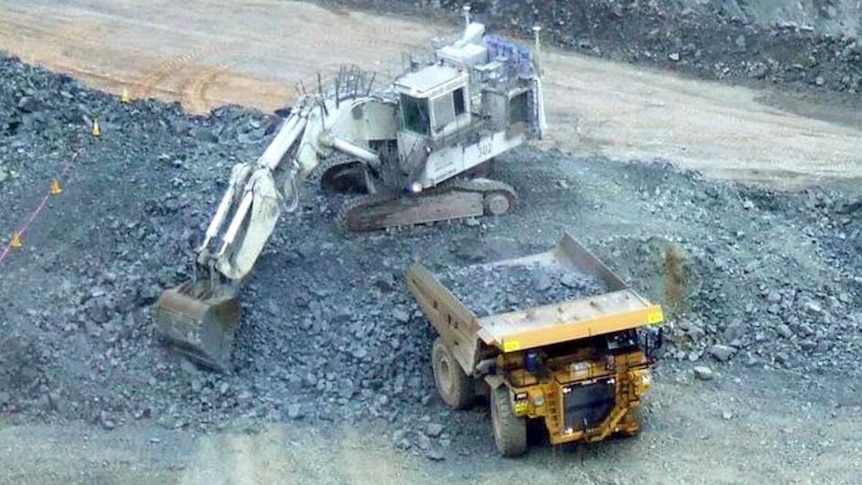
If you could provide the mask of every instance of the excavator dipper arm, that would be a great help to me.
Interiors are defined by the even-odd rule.
[[[202,243],[197,249],[194,278],[164,292],[156,303],[155,316],[157,330],[171,345],[196,361],[218,370],[228,370],[233,337],[240,322],[239,287],[248,277],[283,212],[295,210],[298,205],[298,187],[319,164],[319,160],[334,151],[346,153],[371,165],[380,163],[375,153],[340,134],[353,132],[351,110],[372,99],[354,99],[349,102],[337,103],[320,95],[311,95],[300,100],[263,153],[254,163],[241,163],[233,167],[229,183],[205,232]]]

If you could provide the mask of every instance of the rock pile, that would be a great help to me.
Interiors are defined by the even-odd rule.
[[[452,268],[440,275],[440,281],[459,299],[478,316],[482,317],[601,294],[607,291],[606,285],[601,280],[554,265],[534,265],[525,266],[491,265],[476,265]]]
[[[53,178],[79,153],[64,182],[64,192],[49,203],[24,238],[24,245],[0,266],[0,410],[7,419],[39,421],[86,420],[109,429],[140,420],[204,431],[230,426],[289,420],[312,424],[371,419],[393,433],[397,444],[438,460],[457,439],[468,440],[472,423],[487,429],[482,413],[447,413],[436,397],[428,359],[434,332],[408,293],[403,272],[418,258],[438,274],[464,266],[538,252],[554,245],[569,230],[641,292],[666,304],[665,251],[673,245],[683,254],[683,299],[676,314],[669,313],[667,359],[719,361],[716,365],[760,365],[815,373],[839,371],[859,377],[856,359],[862,349],[862,295],[859,202],[838,193],[818,190],[787,194],[715,182],[661,163],[620,163],[602,159],[572,159],[557,153],[522,149],[505,156],[496,176],[518,188],[523,203],[512,216],[483,219],[482,224],[440,224],[400,231],[345,237],[333,223],[343,197],[323,195],[312,183],[303,188],[300,209],[282,219],[242,294],[244,313],[234,352],[235,370],[225,375],[202,371],[166,349],[154,337],[151,305],[161,290],[185,279],[208,217],[221,195],[232,164],[259,156],[279,120],[274,116],[229,106],[204,117],[185,116],[178,106],[147,100],[124,105],[116,98],[8,57],[0,57],[0,194],[0,234],[12,234],[38,204]],[[546,273],[547,279],[517,274],[510,281],[526,285],[531,303],[600,290],[594,283]],[[101,121],[102,137],[89,135],[93,119]],[[469,303],[496,311],[495,301]],[[461,286],[465,300],[478,293]]]

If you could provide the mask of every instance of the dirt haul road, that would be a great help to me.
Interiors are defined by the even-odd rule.
[[[270,110],[287,105],[295,98],[297,82],[313,87],[318,72],[330,73],[347,62],[387,75],[399,72],[403,54],[412,49],[426,49],[435,36],[451,34],[458,26],[328,9],[305,3],[269,0],[250,2],[215,1],[201,2],[73,0],[59,5],[46,0],[4,1],[0,1],[0,46],[25,59],[74,76],[95,87],[119,94],[125,89],[134,97],[152,96],[182,102],[187,111],[202,112],[230,102]],[[550,136],[546,144],[574,154],[597,153],[620,158],[662,158],[721,177],[791,186],[836,179],[850,186],[862,171],[860,118],[851,108],[827,107],[801,99],[787,99],[749,89],[684,79],[665,73],[573,55],[548,52],[544,61]],[[772,106],[792,107],[792,113]]]

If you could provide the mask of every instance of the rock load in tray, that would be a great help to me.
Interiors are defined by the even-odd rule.
[[[607,292],[607,285],[600,279],[558,266],[533,264],[527,266],[519,265],[477,265],[450,269],[441,273],[441,282],[449,288],[458,299],[480,317],[520,310],[527,308],[598,295]]]

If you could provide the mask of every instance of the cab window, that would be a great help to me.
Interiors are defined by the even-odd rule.
[[[406,130],[423,135],[429,135],[430,121],[428,100],[423,98],[415,98],[402,93],[401,98],[401,105],[403,126]]]

